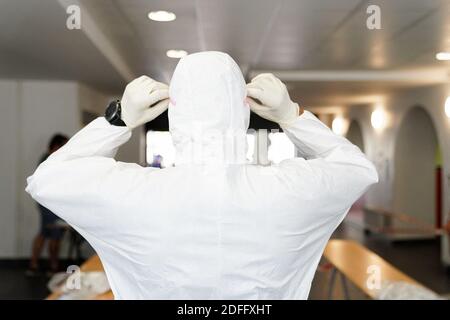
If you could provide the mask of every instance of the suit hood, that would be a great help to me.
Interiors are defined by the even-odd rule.
[[[245,101],[246,95],[246,85],[241,70],[235,62],[229,55],[219,52],[202,52],[189,55],[180,60],[174,72],[170,85],[169,126],[176,151],[176,165],[191,163],[198,164],[238,164],[246,162],[246,152],[247,148],[246,135],[249,124],[250,109]]]

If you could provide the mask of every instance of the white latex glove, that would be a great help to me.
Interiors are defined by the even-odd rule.
[[[264,118],[278,123],[281,125],[288,125],[296,119],[299,115],[299,108],[298,104],[291,101],[287,88],[281,81],[272,74],[265,73],[257,76],[247,85],[247,90],[248,102],[252,111]],[[261,103],[259,103],[252,99],[257,99]]]
[[[128,84],[125,90],[121,101],[122,113],[121,117],[129,129],[133,129],[141,125],[154,119],[167,110],[169,103],[169,87],[165,84],[156,81],[146,76],[141,76]]]

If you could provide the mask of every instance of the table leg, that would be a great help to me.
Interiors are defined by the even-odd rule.
[[[333,293],[334,287],[337,271],[337,269],[333,267],[331,270],[331,273],[329,283],[328,300],[332,300]]]
[[[348,286],[346,279],[346,278],[341,272],[340,274],[341,280],[344,293],[344,296],[346,300],[350,300],[350,296]]]

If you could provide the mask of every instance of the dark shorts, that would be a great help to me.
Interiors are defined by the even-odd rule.
[[[43,205],[38,205],[41,216],[41,224],[40,235],[47,239],[58,240],[62,238],[64,233],[64,229],[56,225],[58,220],[61,219],[48,209],[42,206]]]

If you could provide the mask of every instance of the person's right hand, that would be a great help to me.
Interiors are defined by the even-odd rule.
[[[121,117],[129,129],[133,129],[141,125],[154,119],[167,110],[169,103],[169,89],[167,85],[156,81],[146,76],[141,76],[128,84],[125,90],[121,101],[122,113]]]
[[[290,99],[288,91],[285,85],[277,78],[272,74],[265,73],[257,76],[247,85],[247,90],[248,102],[252,111],[264,118],[278,123],[282,125],[288,125],[299,116],[299,106]],[[260,103],[254,100],[255,99],[260,100]]]

